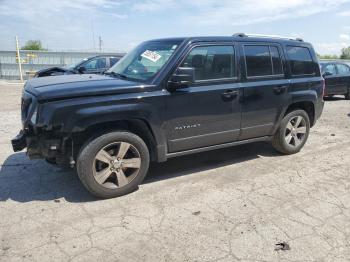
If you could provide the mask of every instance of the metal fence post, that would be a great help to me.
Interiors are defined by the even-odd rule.
[[[21,82],[23,82],[23,77],[22,70],[21,59],[20,55],[19,46],[18,38],[16,35],[16,47],[18,62],[20,77]]]

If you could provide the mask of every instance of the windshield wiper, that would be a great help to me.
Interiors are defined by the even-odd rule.
[[[103,73],[106,75],[110,75],[115,76],[121,79],[127,79],[129,78],[125,75],[118,73],[116,73],[112,71],[111,72],[107,72]]]

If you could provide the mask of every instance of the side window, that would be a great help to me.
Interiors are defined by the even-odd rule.
[[[339,74],[349,74],[350,72],[350,68],[347,66],[343,64],[336,64],[337,69]]]
[[[291,72],[293,76],[306,75],[315,75],[316,73],[316,68],[310,52],[308,48],[304,47],[291,46],[287,46],[287,53],[288,53],[291,70]]]
[[[334,64],[326,64],[328,65],[324,65],[322,68],[323,73],[329,73],[333,75],[336,75],[337,74],[336,69]]]
[[[111,57],[110,60],[110,67],[111,67],[119,61],[119,58]]]
[[[84,66],[86,70],[93,70],[106,68],[106,58],[95,58],[97,59],[93,59],[89,61],[82,66]]]
[[[247,77],[264,76],[269,76],[273,74],[272,69],[272,60],[270,54],[269,46],[265,45],[245,45],[244,48],[246,63],[246,64]]]
[[[195,69],[195,81],[207,80],[222,79],[232,78],[235,77],[235,52],[233,46],[202,46],[193,48],[180,66],[181,67],[191,67]]]

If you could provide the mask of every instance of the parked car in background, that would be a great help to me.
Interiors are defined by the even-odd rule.
[[[275,149],[284,154],[293,154],[299,152],[307,141],[310,131],[322,113],[324,84],[317,58],[312,45],[300,39],[273,37],[257,37],[241,34],[235,36],[176,38],[154,40],[143,43],[130,52],[103,75],[71,75],[32,79],[26,82],[22,97],[22,130],[12,142],[14,152],[26,148],[29,158],[43,158],[52,163],[76,165],[79,177],[85,187],[94,195],[105,198],[120,196],[134,191],[146,176],[150,161],[161,162],[173,157],[259,141],[270,141]]]
[[[78,74],[101,74],[107,70],[120,60],[120,57],[103,55],[101,56],[95,56],[84,59],[76,64],[71,65],[66,67],[53,67],[45,69],[40,70],[33,76],[36,77],[55,76],[59,75]]]
[[[346,99],[350,99],[350,66],[346,63],[334,61],[335,62],[327,61],[321,61],[320,63],[322,71],[322,74],[326,82],[325,96],[344,95]]]

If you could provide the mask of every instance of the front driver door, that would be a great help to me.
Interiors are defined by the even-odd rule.
[[[168,152],[170,153],[236,141],[240,131],[241,111],[241,106],[239,100],[241,94],[240,85],[237,78],[238,74],[236,63],[236,57],[235,48],[232,43],[225,43],[213,45],[198,45],[193,47],[185,57],[180,67],[193,67],[195,70],[195,82],[191,86],[169,93],[166,99],[166,119],[165,128],[168,140]]]

